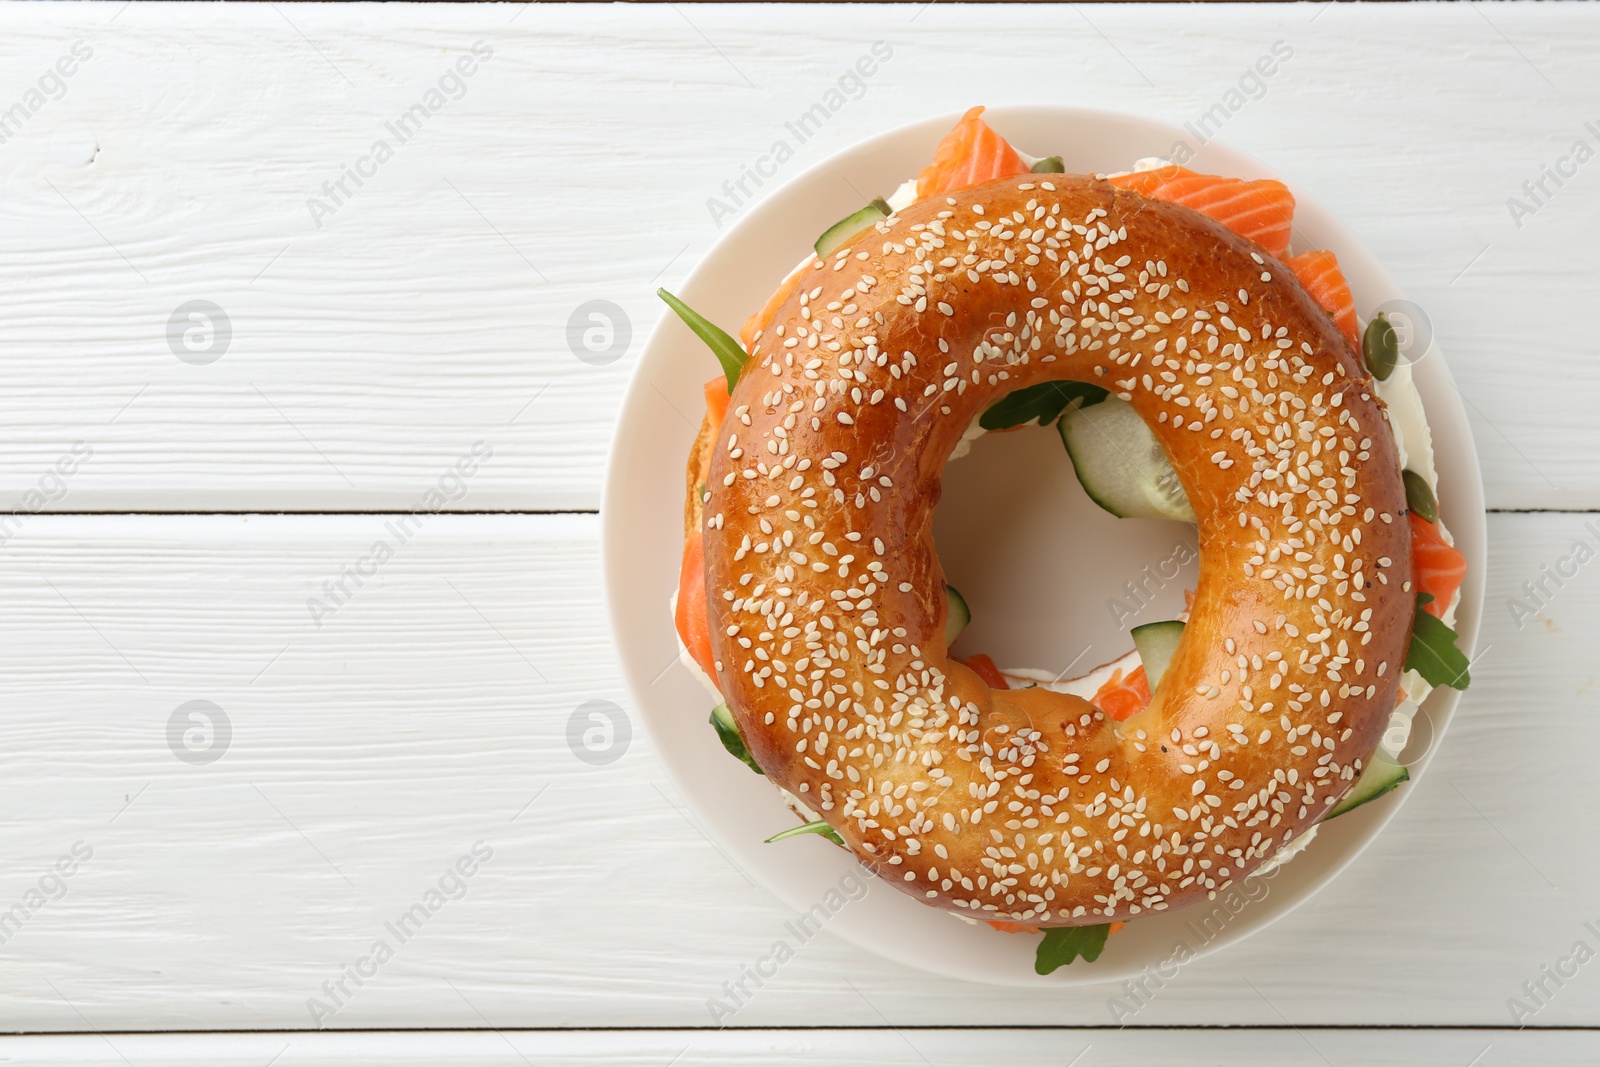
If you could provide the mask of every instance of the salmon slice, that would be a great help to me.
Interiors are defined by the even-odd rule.
[[[714,436],[725,418],[731,398],[726,376],[720,374],[703,385],[703,393],[707,410],[707,416]],[[709,466],[709,454],[705,465],[707,469],[702,471],[701,482],[705,481]]]
[[[1424,606],[1424,611],[1442,619],[1445,610],[1461,585],[1468,568],[1464,555],[1445,541],[1440,527],[1411,512],[1409,519],[1413,541],[1412,547],[1414,568],[1413,591],[1431,594],[1434,599]]]
[[[985,920],[991,927],[1000,932],[1037,934],[1041,932],[1041,928],[1037,926],[1000,920]],[[1110,924],[1108,935],[1117,933],[1126,925],[1126,921],[1116,921]]]
[[[1164,182],[1151,195],[1155,198],[1182,204],[1207,215],[1248,239],[1253,240],[1275,256],[1282,257],[1288,249],[1295,201],[1287,187],[1280,182],[1269,179],[1251,181],[1193,174]]]
[[[1113,720],[1123,721],[1147,707],[1151,700],[1151,694],[1143,666],[1135,669],[1125,677],[1120,669],[1114,670],[1112,676],[1091,698],[1091,703]]]
[[[709,608],[706,594],[703,538],[699,530],[691,530],[686,540],[675,611],[675,626],[684,646],[709,677],[715,679],[714,658],[711,650]],[[720,374],[703,385],[703,394],[714,439],[726,415],[730,399],[726,376]],[[709,477],[711,452],[708,448],[701,462],[698,474],[698,484],[704,485]]]
[[[1181,204],[1208,216],[1281,258],[1288,250],[1295,199],[1286,186],[1273,179],[1247,180],[1195,173],[1180,167],[1162,168],[1108,179],[1114,184],[1152,198]]]
[[[963,188],[995,179],[1029,173],[1029,167],[1011,146],[980,118],[984,106],[977,106],[968,110],[951,132],[938,145],[932,162],[919,173],[917,188],[919,198]]]
[[[993,690],[1007,690],[1009,686],[1005,678],[989,656],[981,654],[976,654],[959,661],[969,668]]]
[[[1170,164],[1162,167],[1113,176],[1107,179],[1113,186],[1134,191],[1146,196],[1152,196],[1155,189],[1167,181],[1183,177],[1195,177],[1196,173],[1175,164]]]
[[[796,289],[807,272],[804,265],[784,280],[762,308],[748,318],[741,328],[738,339],[747,353],[752,351],[756,335],[766,329],[782,305]]]
[[[1316,250],[1291,257],[1285,261],[1307,291],[1353,345],[1359,345],[1358,323],[1352,293],[1332,251]]]
[[[703,537],[691,536],[686,543],[680,574],[680,582],[675,609],[675,625],[679,636],[692,659],[715,681],[716,675],[710,637],[710,624],[705,585],[705,567]]]

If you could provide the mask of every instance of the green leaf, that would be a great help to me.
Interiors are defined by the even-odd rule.
[[[1100,956],[1109,934],[1110,923],[1090,926],[1047,928],[1037,948],[1035,968],[1037,974],[1047,975],[1081,957],[1087,962],[1093,962]]]
[[[659,288],[657,294],[701,340],[705,342],[719,361],[727,378],[730,395],[748,359],[747,355],[736,339],[690,308],[684,302],[663,288]]]
[[[842,846],[844,843],[840,835],[824,820],[818,820],[787,829],[766,839],[764,843],[770,843],[804,835],[813,834],[824,837]]]
[[[1036,419],[1041,426],[1053,422],[1074,399],[1082,398],[1082,406],[1086,407],[1102,402],[1109,395],[1106,390],[1088,383],[1061,380],[1047,382],[1014,391],[991,406],[979,417],[980,426],[986,430],[999,430],[1023,425]]]
[[[1423,593],[1417,595],[1417,608],[1412,635],[1405,663],[1405,669],[1417,671],[1431,686],[1447,686],[1465,691],[1470,684],[1469,659],[1455,646],[1459,636],[1441,620],[1423,610],[1423,606],[1434,599],[1431,595]]]
[[[730,711],[725,704],[719,704],[711,713],[709,721],[715,729],[725,749],[748,766],[755,773],[764,775],[764,772],[749,753]]]

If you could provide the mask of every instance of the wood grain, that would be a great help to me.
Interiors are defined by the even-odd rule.
[[[11,965],[0,971],[0,1029],[57,1030],[453,1027],[712,1026],[710,1000],[779,938],[793,915],[727,863],[681,805],[619,683],[599,599],[595,517],[437,516],[317,629],[305,601],[384,536],[384,517],[41,516],[8,544],[0,635],[0,698],[8,712],[0,913],[19,900],[77,840],[94,849],[59,900],[41,909],[3,945]],[[1503,601],[1586,533],[1579,515],[1494,516],[1495,557],[1474,685],[1431,767],[1385,835],[1323,894],[1251,941],[1186,967],[1142,1004],[1118,987],[1028,992],[967,985],[902,969],[827,935],[812,939],[726,1023],[734,1026],[1113,1025],[1120,997],[1130,1025],[1512,1025],[1508,1000],[1600,925],[1600,862],[1588,847],[1600,821],[1590,755],[1597,740],[1590,636],[1600,628],[1600,579],[1583,569],[1520,631]],[[494,850],[465,886],[329,1017],[314,1018],[308,1001],[353,964],[479,840]],[[222,758],[202,767],[181,761],[167,743],[171,714],[190,700],[211,700],[230,717],[233,739]],[[572,713],[589,700],[611,700],[630,721],[632,738],[613,763],[584,763],[567,741]],[[1524,1023],[1600,1025],[1600,988],[1585,968]]]
[[[443,1063],[472,1067],[522,1062],[615,1067],[717,1067],[758,1062],[837,1067],[925,1067],[994,1062],[998,1049],[1017,1067],[1144,1067],[1152,1063],[1224,1063],[1232,1067],[1281,1067],[1285,1064],[1359,1063],[1367,1067],[1456,1067],[1476,1063],[1504,1067],[1576,1067],[1593,1063],[1593,1035],[1581,1032],[1383,1031],[1251,1030],[1085,1031],[992,1029],[879,1030],[550,1032],[502,1031],[412,1033],[188,1035],[116,1034],[61,1038],[0,1038],[0,1053],[21,1061],[112,1067],[149,1064],[254,1067],[270,1062],[280,1067],[377,1067]]]
[[[0,147],[0,315],[4,315],[0,500],[21,501],[76,440],[95,451],[49,510],[359,510],[407,508],[472,441],[490,441],[496,456],[453,509],[593,509],[625,379],[660,311],[653,288],[678,283],[728,224],[707,207],[878,39],[894,55],[765,186],[893,125],[975,103],[1074,103],[1198,123],[1277,39],[1295,55],[1213,133],[1267,161],[1330,207],[1370,246],[1428,314],[1474,420],[1492,507],[1600,508],[1600,477],[1589,457],[1592,397],[1600,384],[1587,309],[1600,274],[1588,245],[1600,215],[1600,175],[1583,168],[1519,221],[1506,202],[1591,132],[1600,13],[1588,5],[1469,7],[886,5],[829,9],[727,5],[402,7],[156,5],[0,8],[0,106],[19,101],[80,40],[94,52]],[[493,53],[395,154],[334,204],[322,183],[337,181],[478,42]],[[567,345],[568,318],[593,299],[615,302],[633,327],[627,354],[605,367],[583,363]],[[168,318],[196,298],[221,306],[234,330],[226,354],[206,366],[180,360],[168,346]]]
[[[1473,420],[1492,508],[1600,509],[1591,399],[1600,383],[1589,326],[1600,173],[1588,165],[1537,195],[1523,189],[1595,132],[1600,11],[1586,5],[880,5],[827,7],[727,5],[190,5],[0,5],[0,510],[17,513],[0,526],[0,701],[7,713],[0,804],[0,1031],[56,1034],[0,1037],[0,1059],[67,1063],[977,1063],[1154,1063],[1573,1064],[1593,1062],[1594,1032],[1537,1029],[1600,1026],[1600,987],[1589,963],[1558,987],[1545,977],[1599,928],[1593,643],[1600,630],[1600,583],[1586,563],[1524,621],[1509,602],[1592,534],[1579,514],[1496,515],[1476,681],[1428,773],[1381,839],[1323,894],[1251,941],[1183,969],[1159,989],[995,990],[909,972],[826,934],[811,940],[726,1023],[714,1030],[710,1003],[783,933],[792,914],[723,859],[672,788],[623,689],[602,608],[595,515],[439,515],[398,536],[394,511],[592,511],[623,387],[660,312],[653,289],[678,284],[728,226],[709,206],[878,39],[895,53],[755,195],[865,136],[969,104],[1071,103],[1198,123],[1278,39],[1295,55],[1215,131],[1333,209],[1425,309]],[[632,327],[625,354],[596,367],[570,347],[568,321],[589,300],[614,302]],[[169,340],[170,319],[195,299],[221,307],[233,334],[213,363]],[[395,152],[335,200],[328,190],[382,138]],[[433,88],[445,95],[405,143],[387,129]],[[290,516],[120,514],[116,512],[322,512]],[[394,952],[354,983],[379,938]],[[477,44],[476,68],[440,86]]]

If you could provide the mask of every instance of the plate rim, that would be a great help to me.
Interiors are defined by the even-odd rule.
[[[1436,443],[1445,424],[1453,445],[1446,462],[1434,455],[1438,479],[1451,487],[1440,499],[1451,533],[1469,560],[1469,576],[1462,588],[1456,626],[1463,652],[1474,658],[1482,618],[1486,576],[1487,524],[1481,469],[1469,421],[1441,349],[1435,344],[1414,365],[1431,435]],[[663,309],[640,349],[618,409],[605,464],[600,510],[603,595],[626,686],[662,766],[680,795],[699,813],[689,775],[668,756],[672,746],[650,708],[649,685],[624,653],[633,605],[622,593],[619,557],[627,540],[618,474],[630,457],[627,413],[637,407],[655,385],[647,379],[652,353],[675,343],[666,338],[675,320]],[[1359,858],[1397,815],[1426,774],[1461,700],[1460,691],[1436,688],[1418,712],[1429,718],[1431,735],[1427,749],[1408,765],[1414,780],[1384,805],[1368,806],[1357,822],[1359,841],[1339,856],[1328,855],[1312,883],[1256,922],[1226,928],[1184,962],[1212,955],[1278,922],[1321,892]],[[706,250],[676,289],[690,303],[720,267],[718,258],[769,221],[769,217],[832,170],[904,139],[941,136],[961,113],[952,112],[911,121],[851,143],[812,164],[752,202]],[[830,931],[859,947],[912,968],[964,981],[1038,989],[1103,984],[1141,973],[1148,963],[1062,968],[1051,975],[978,973],[956,966],[941,966],[862,932],[833,924]],[[1174,142],[1189,142],[1181,128],[1163,119],[1130,112],[1065,105],[1032,104],[986,108],[986,119],[998,128],[1025,118],[1065,126],[1097,122],[1128,122],[1160,131]],[[1342,265],[1359,259],[1362,287],[1386,290],[1396,300],[1406,296],[1366,246],[1335,216],[1286,180],[1296,196],[1336,238]],[[714,823],[699,819],[696,825],[736,867],[789,907],[803,911],[807,903],[790,885],[774,883],[762,868],[736,860],[750,843],[726,838]],[[1284,180],[1280,174],[1253,157],[1213,140],[1202,145],[1228,157],[1232,173]],[[904,907],[939,913],[894,890]],[[671,629],[663,599],[659,618]],[[761,783],[776,798],[776,787]],[[877,881],[852,861],[850,866]]]

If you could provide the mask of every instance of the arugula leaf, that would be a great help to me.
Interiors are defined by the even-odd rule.
[[[1423,606],[1435,599],[1429,594],[1419,592],[1413,631],[1405,662],[1405,669],[1417,671],[1431,686],[1448,686],[1464,691],[1470,686],[1469,659],[1455,646],[1459,636],[1441,620],[1423,610]]]
[[[1093,962],[1100,956],[1109,934],[1110,924],[1088,926],[1052,928],[1046,930],[1037,948],[1035,968],[1037,975],[1048,975],[1060,967],[1071,963],[1080,956],[1087,962]]]
[[[753,759],[726,704],[720,704],[712,710],[709,720],[726,750],[744,763],[757,774],[764,775],[764,771]]]
[[[1085,407],[1100,403],[1109,395],[1106,390],[1088,383],[1061,380],[1047,382],[1015,391],[989,407],[979,418],[980,426],[986,430],[997,430],[1020,426],[1035,419],[1042,426],[1054,421],[1071,401],[1081,397]]]
[[[710,321],[691,309],[681,300],[663,288],[659,288],[657,294],[701,340],[705,342],[719,361],[727,378],[730,395],[748,359],[747,355],[737,340]]]
[[[844,843],[840,835],[824,820],[817,820],[782,831],[765,840],[764,843],[771,843],[803,835],[814,834],[821,836],[842,846]]]

